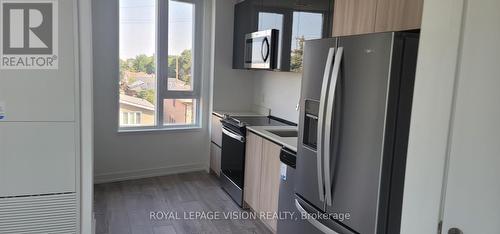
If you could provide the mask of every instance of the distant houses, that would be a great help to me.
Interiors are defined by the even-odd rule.
[[[143,72],[123,71],[123,76],[120,82],[120,86],[122,93],[131,96],[136,96],[140,91],[151,90],[156,90],[156,78],[155,74],[150,74]]]
[[[149,101],[139,95],[144,91],[156,91],[156,78],[154,74],[148,74],[144,72],[140,72],[124,71],[120,84],[120,126],[124,127],[131,126],[151,126],[155,125],[155,111],[154,99]],[[195,104],[192,99],[165,99],[163,102],[164,124],[189,124],[193,123],[195,115],[193,105]],[[175,78],[168,78],[168,90],[182,91],[191,90],[192,88],[190,84]]]
[[[123,94],[120,94],[120,102],[119,100],[120,108],[120,126],[126,127],[129,126],[146,126],[155,124],[155,106],[147,100]]]
[[[194,104],[192,99],[166,99],[164,102],[164,114],[165,124],[192,124],[194,120],[193,118],[195,115],[193,105]]]
[[[195,115],[194,111],[195,109],[193,105],[195,104],[192,99],[166,99],[163,104],[164,106],[164,117],[166,124],[190,124],[194,123],[194,119]],[[174,78],[168,78],[168,90],[181,91],[192,90],[192,85],[181,80]]]

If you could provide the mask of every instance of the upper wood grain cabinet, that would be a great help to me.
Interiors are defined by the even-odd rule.
[[[333,31],[333,36],[344,36],[377,32],[398,31],[416,29],[420,28],[423,4],[423,0],[335,0]]]
[[[335,0],[333,28],[333,36],[343,36],[348,35],[361,34],[373,32],[375,23],[377,3],[377,0]]]
[[[412,29],[416,29],[420,28],[422,15],[423,5],[423,0],[378,0],[376,17],[375,24],[375,32],[394,31],[408,30]]]

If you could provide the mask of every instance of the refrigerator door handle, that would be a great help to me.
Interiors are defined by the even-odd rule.
[[[324,147],[324,159],[323,161],[324,165],[324,169],[326,202],[328,206],[332,206],[332,191],[331,184],[332,186],[330,159],[332,133],[331,128],[335,117],[334,114],[334,107],[336,90],[339,79],[340,67],[341,62],[343,54],[343,48],[339,47],[337,50],[334,61],[333,70],[330,81],[328,89],[328,95],[325,119],[324,128],[325,128],[324,139],[325,144]],[[336,157],[336,155],[333,156]]]
[[[296,198],[295,200],[295,205],[299,212],[300,212],[302,217],[306,216],[307,217],[307,221],[310,223],[319,230],[327,234],[338,234],[338,233],[329,228],[317,220],[308,213],[302,206]]]
[[[326,101],[328,93],[328,85],[330,81],[330,75],[333,61],[335,53],[335,48],[330,48],[329,51],[325,67],[323,79],[320,99],[320,103],[318,116],[317,135],[317,175],[318,181],[319,197],[320,201],[325,202],[325,196],[324,183],[322,171],[323,149],[324,123],[325,123],[324,119],[326,108]]]

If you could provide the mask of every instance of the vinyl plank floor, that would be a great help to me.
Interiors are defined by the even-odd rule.
[[[246,212],[236,205],[231,199],[219,186],[218,179],[214,176],[205,172],[188,173],[134,180],[94,185],[94,206],[96,221],[96,234],[179,234],[188,233],[192,234],[201,233],[272,233],[259,220],[227,219],[223,217],[217,219],[195,218],[191,219],[183,217],[186,212],[231,212]],[[164,216],[174,214],[178,216],[161,219],[150,218],[151,212],[162,212]]]

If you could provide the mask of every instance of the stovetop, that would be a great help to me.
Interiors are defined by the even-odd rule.
[[[240,133],[245,133],[246,126],[288,126],[295,125],[294,123],[271,116],[225,116],[222,122],[223,125],[231,129]]]
[[[232,123],[234,119],[234,123],[240,126],[284,126],[289,125],[272,117],[262,116],[239,116],[235,117],[231,117],[231,121]]]

